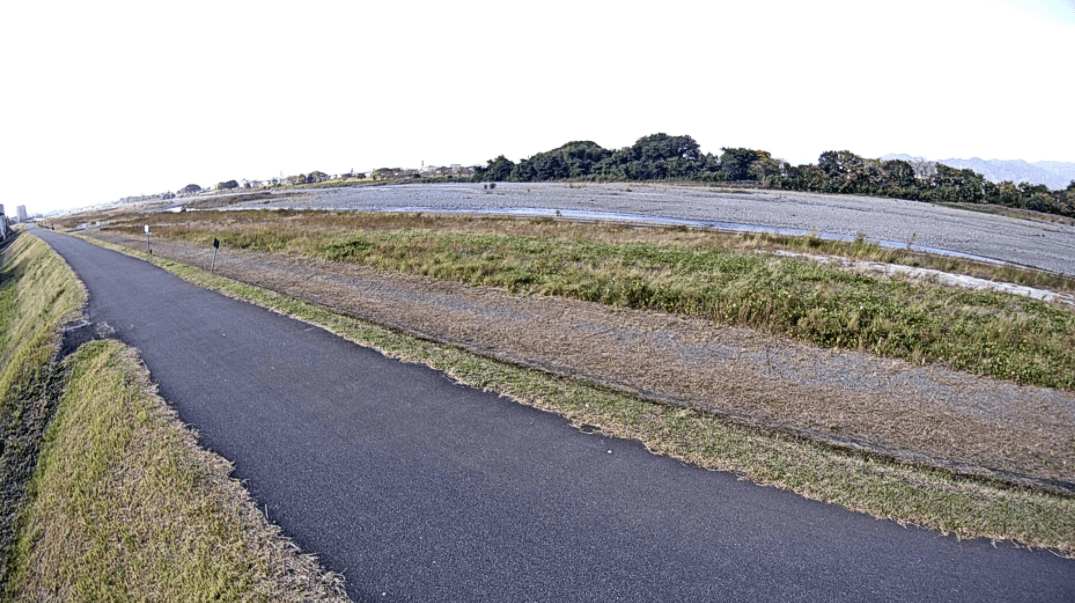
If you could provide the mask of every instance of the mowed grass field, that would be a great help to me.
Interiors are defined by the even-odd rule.
[[[196,437],[156,393],[134,352],[115,341],[90,342],[62,361],[58,361],[62,323],[76,316],[86,296],[68,266],[42,242],[26,233],[4,251],[0,287],[0,336],[3,342],[0,413],[4,420],[5,516],[9,519],[3,545],[0,599],[14,601],[346,601],[340,577],[322,572],[313,558],[302,555],[269,523],[240,484],[229,477],[230,463],[197,447]],[[21,475],[6,471],[12,464],[23,468]]]
[[[155,263],[192,282],[326,328],[361,345],[373,347],[394,358],[426,364],[472,386],[502,393],[522,403],[559,413],[578,426],[597,426],[603,434],[640,440],[654,453],[666,454],[711,470],[730,471],[754,482],[790,490],[803,496],[839,505],[880,518],[909,523],[968,538],[979,537],[1014,541],[1028,546],[1046,547],[1064,555],[1075,555],[1075,497],[975,477],[957,476],[940,470],[924,469],[862,452],[853,452],[785,434],[735,424],[703,411],[658,403],[579,379],[555,376],[470,354],[454,347],[417,339],[351,317],[343,316],[308,302],[208,273],[203,269],[147,254],[143,251],[101,243]],[[356,232],[336,233],[332,229],[301,234],[314,240],[291,247],[295,254],[309,245],[348,243]],[[279,235],[269,222],[242,226],[243,216],[224,217],[239,222],[238,232],[247,227],[262,229],[270,236]],[[213,237],[190,225],[198,216],[186,216],[183,237]],[[518,223],[493,221],[494,228],[514,228]],[[557,227],[539,222],[537,227]]]
[[[796,250],[920,266],[1066,292],[1075,291],[1075,279],[1009,266],[993,266],[886,249],[861,241],[846,243],[807,237],[748,236],[682,229],[634,229],[622,225],[576,224],[545,219],[519,219],[346,212],[234,211],[129,216],[109,228],[137,235],[148,222],[155,234],[209,245],[216,237],[227,247],[281,252],[505,289],[522,294],[559,295],[611,305],[676,313],[765,330],[826,347],[850,348],[918,363],[935,362],[969,373],[1066,390],[1075,389],[1075,308],[992,291],[976,291],[859,273],[807,260],[774,256],[756,251]]]

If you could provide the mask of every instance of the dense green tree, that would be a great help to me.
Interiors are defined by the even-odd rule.
[[[598,165],[598,173],[615,177],[643,180],[675,178],[690,178],[699,176],[705,172],[707,161],[696,141],[689,136],[671,136],[664,133],[659,133],[640,138],[632,146],[614,152]]]
[[[1018,189],[1023,195],[1030,196],[1037,194],[1048,194],[1049,190],[1047,186],[1043,184],[1033,184],[1026,182],[1020,182],[1018,185]],[[975,173],[976,176],[979,176]]]
[[[786,175],[783,179],[780,187],[792,190],[815,191],[819,191],[823,190],[826,176],[816,165],[810,164],[805,164],[800,166],[790,167],[786,170]]]
[[[910,163],[900,160],[892,160],[881,163],[881,167],[884,177],[885,184],[896,189],[911,189],[917,185],[914,167]]]
[[[1057,203],[1058,213],[1061,213],[1062,215],[1075,216],[1075,180],[1073,180],[1064,191],[1057,191]]]
[[[997,184],[991,183],[987,189],[987,193],[991,203],[1011,207],[1017,207],[1021,206],[1022,202],[1020,190],[1016,184],[1009,180]]]
[[[488,161],[488,165],[484,167],[478,167],[475,171],[474,180],[479,181],[503,181],[508,180],[516,163],[507,159],[503,154],[493,159]]]
[[[983,200],[986,188],[984,177],[970,169],[957,169],[941,164],[937,164],[937,173],[931,181],[931,189],[928,195],[929,200],[943,202],[979,203]]]
[[[999,204],[1075,216],[1075,180],[1064,191],[1051,191],[1045,186],[1005,182],[995,185],[973,170],[961,170],[925,161],[884,161],[861,157],[849,151],[826,151],[820,155],[817,164],[790,166],[765,151],[743,148],[723,148],[720,158],[702,152],[691,136],[674,136],[660,133],[639,138],[632,146],[610,151],[590,141],[575,141],[524,160],[517,165],[502,156],[488,162],[488,166],[476,169],[475,180],[501,180],[536,181],[581,178],[626,180],[689,179],[702,181],[755,180],[763,187],[820,192],[880,195],[925,201]]]
[[[691,136],[672,136],[662,133],[659,133],[639,138],[631,148],[632,159],[645,163],[658,163],[671,160],[680,159],[690,162],[698,162],[704,159],[697,142]]]
[[[720,175],[723,180],[757,180],[757,175],[751,173],[751,168],[763,157],[771,159],[770,154],[764,151],[760,151],[744,148],[722,148],[722,153],[720,159]]]
[[[773,157],[767,152],[763,151],[759,151],[759,158],[750,165],[748,172],[750,179],[757,180],[762,187],[777,187],[782,179],[786,177],[788,165],[782,160]]]
[[[862,158],[851,152],[845,151],[827,151],[820,154],[817,166],[826,177],[822,187],[824,192],[852,193],[857,192],[861,184],[865,180],[866,163]]]
[[[591,176],[601,162],[612,154],[612,152],[591,141],[581,141],[570,143],[561,148],[571,167],[571,178]]]
[[[520,162],[513,170],[511,179],[518,181],[534,181],[589,177],[597,165],[612,153],[591,141],[573,141],[553,150],[541,153]]]

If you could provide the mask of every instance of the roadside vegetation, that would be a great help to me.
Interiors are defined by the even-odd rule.
[[[11,572],[18,513],[25,503],[27,487],[35,469],[40,445],[53,410],[60,385],[55,362],[61,339],[61,324],[76,315],[84,299],[83,289],[65,264],[38,239],[22,233],[1,250],[0,277],[0,590]]]
[[[714,414],[637,397],[581,379],[552,375],[480,357],[451,346],[413,338],[354,318],[335,314],[317,305],[208,273],[204,270],[135,250],[101,243],[155,263],[189,281],[324,327],[357,343],[377,349],[390,357],[424,364],[448,374],[459,382],[508,395],[517,401],[561,414],[579,429],[642,441],[653,453],[668,455],[711,470],[730,471],[755,482],[789,490],[809,498],[836,504],[877,517],[918,525],[968,538],[979,537],[1014,541],[1031,547],[1044,547],[1066,556],[1075,556],[1075,496],[1033,490],[984,478],[955,476],[943,471],[912,466],[862,452],[852,452],[776,431],[744,426]]]
[[[280,252],[364,265],[378,269],[503,288],[521,294],[558,295],[615,306],[657,310],[767,330],[821,346],[848,348],[919,363],[938,362],[969,373],[1066,390],[1075,389],[1075,312],[1070,308],[997,292],[957,289],[928,283],[861,274],[830,265],[754,252],[760,250],[786,249],[920,265],[1064,291],[1075,289],[1071,278],[1010,267],[974,265],[961,260],[934,258],[881,248],[861,240],[853,243],[761,235],[731,235],[683,229],[634,229],[623,226],[573,224],[546,219],[522,220],[366,213],[252,211],[141,216],[112,228],[136,235],[147,220],[157,235],[208,244],[215,238],[232,248]]]
[[[16,571],[6,590],[11,600],[142,601],[347,601],[340,578],[323,574],[312,557],[299,555],[292,544],[278,535],[238,482],[229,478],[230,463],[198,447],[195,434],[184,427],[164,401],[154,394],[149,378],[132,351],[116,341],[97,341],[84,345],[64,363],[69,374],[30,489],[32,502],[24,513],[16,554]]]
[[[231,467],[224,459],[198,448],[195,437],[153,391],[147,374],[131,350],[114,341],[91,342],[60,361],[62,325],[76,317],[86,295],[68,266],[40,240],[23,232],[3,253],[0,294],[0,426],[4,431],[0,456],[0,510],[0,600],[129,601],[346,601],[340,577],[322,572],[312,557],[302,555],[270,525],[238,482],[229,478]]]

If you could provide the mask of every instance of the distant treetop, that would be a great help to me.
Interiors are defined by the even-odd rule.
[[[501,155],[475,170],[473,180],[479,181],[620,180],[676,180],[702,182],[733,182],[739,185],[776,189],[888,196],[922,201],[997,204],[1075,217],[1075,181],[1064,190],[1050,191],[1047,187],[1007,182],[993,183],[971,169],[957,169],[932,162],[862,158],[848,150],[822,152],[816,164],[793,166],[763,150],[724,147],[719,157],[702,153],[698,144],[691,136],[658,133],[640,138],[632,145],[615,151],[606,149],[591,141],[574,141],[515,163]]]

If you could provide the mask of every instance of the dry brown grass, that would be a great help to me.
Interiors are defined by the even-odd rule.
[[[32,501],[25,514],[18,544],[16,571],[6,590],[12,600],[110,601],[347,601],[339,576],[324,574],[312,556],[303,555],[269,523],[240,484],[229,477],[232,467],[226,460],[197,446],[196,435],[180,423],[174,411],[158,396],[133,351],[114,340],[87,344],[67,361],[71,372],[31,487]]]
[[[25,506],[27,488],[35,469],[41,443],[55,404],[57,384],[55,358],[60,345],[60,325],[76,314],[85,297],[85,291],[57,255],[53,254],[43,242],[26,234],[21,234],[2,249],[3,260],[0,264],[0,487],[0,587],[4,584],[12,569],[12,558],[17,531],[17,514]]]

